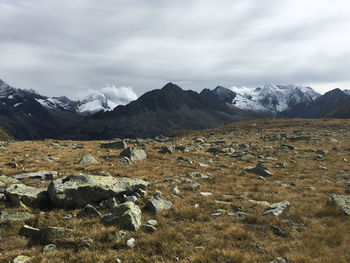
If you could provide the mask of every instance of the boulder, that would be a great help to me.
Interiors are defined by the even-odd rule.
[[[120,229],[127,230],[137,231],[139,228],[141,224],[141,211],[137,205],[132,202],[126,202],[121,204],[116,207],[111,209],[110,213],[107,214],[102,218],[102,222],[107,225],[115,225],[119,227]]]
[[[20,235],[33,239],[37,239],[39,235],[40,231],[39,229],[26,225],[25,225],[21,228],[20,233]]]
[[[125,194],[131,194],[141,189],[146,189],[149,185],[149,183],[141,179],[117,178],[109,176],[81,175],[70,175],[65,177],[54,180],[48,187],[49,196],[53,204],[58,207],[83,207],[89,204],[94,204],[113,197],[121,197]]]
[[[346,215],[350,215],[350,196],[346,196],[342,195],[332,194],[330,199],[331,199],[332,202],[343,211]]]
[[[13,221],[23,221],[28,219],[34,216],[28,212],[16,211],[0,211],[0,222]]]
[[[126,142],[122,140],[117,140],[119,141],[111,141],[103,142],[100,144],[100,148],[111,149],[126,149],[127,147],[127,146]]]
[[[212,176],[208,174],[204,174],[199,172],[189,172],[187,175],[187,177],[195,179],[211,179]]]
[[[147,158],[147,155],[144,150],[131,147],[129,147],[125,149],[120,153],[120,157],[126,157],[130,159],[131,161],[135,161],[142,160]]]
[[[51,254],[56,253],[58,249],[56,245],[52,244],[48,244],[43,247],[43,252],[47,254]]]
[[[82,156],[79,162],[79,164],[85,165],[94,164],[98,163],[96,159],[90,154],[86,154]]]
[[[53,180],[57,178],[58,173],[55,171],[40,171],[38,172],[30,173],[26,173],[13,176],[13,178],[18,179],[16,180],[28,179],[45,180]]]
[[[264,216],[269,215],[280,216],[285,214],[289,211],[290,205],[291,204],[287,201],[283,201],[281,202],[275,203],[271,205],[266,208],[264,213],[263,214]]]
[[[173,206],[172,202],[166,200],[161,197],[153,197],[147,200],[146,209],[147,210],[155,214],[157,214],[163,211],[163,210],[167,210],[171,208]]]
[[[23,205],[35,208],[48,208],[50,205],[50,203],[46,189],[42,188],[36,188],[24,185],[25,184],[12,184],[5,189],[4,193],[6,197],[6,199],[10,201],[13,205],[18,206]]]

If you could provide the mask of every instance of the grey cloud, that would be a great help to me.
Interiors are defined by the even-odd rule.
[[[320,1],[316,0],[302,1],[244,0],[238,1],[220,0],[216,1],[202,0],[187,1],[183,0],[173,1],[162,0],[147,1],[103,0],[99,1],[85,0],[58,1],[32,0],[0,0],[0,78],[19,88],[32,88],[46,95],[67,95],[75,98],[84,94],[90,89],[102,89],[107,83],[119,86],[132,86],[138,95],[155,88],[159,88],[169,81],[174,81],[186,89],[212,88],[219,84],[229,86],[257,86],[266,83],[291,83],[311,85],[323,92],[339,85],[343,88],[350,88],[350,77],[347,71],[350,66],[350,38],[347,31],[350,26],[350,3],[346,0],[333,1],[329,0]]]

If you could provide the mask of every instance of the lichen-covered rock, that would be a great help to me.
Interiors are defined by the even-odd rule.
[[[291,204],[287,201],[283,201],[281,202],[275,203],[271,205],[266,208],[264,213],[263,214],[264,216],[269,215],[280,216],[285,214],[289,211],[290,205]]]
[[[106,214],[102,219],[102,222],[107,225],[116,225],[121,228],[119,229],[137,231],[139,228],[141,224],[141,211],[137,205],[132,202],[126,202],[121,204],[116,207],[111,209],[110,213]]]
[[[6,197],[6,199],[10,201],[13,205],[18,206],[23,205],[35,208],[48,208],[50,204],[50,203],[46,189],[42,188],[36,188],[24,185],[25,184],[12,184],[5,189],[4,193]]]
[[[3,183],[5,185],[16,184],[20,183],[20,181],[14,178],[6,176],[7,175],[0,175],[0,183]]]
[[[82,156],[80,160],[79,164],[85,165],[94,164],[98,163],[96,159],[90,154],[86,154]]]
[[[92,244],[92,240],[90,238],[82,236],[73,230],[65,228],[57,227],[47,227],[42,229],[41,229],[38,235],[38,239],[41,244],[44,245],[51,244],[55,244],[56,246],[65,247],[87,247],[91,245]]]
[[[126,157],[130,159],[131,161],[135,161],[142,160],[147,158],[147,155],[144,150],[131,147],[129,147],[125,149],[120,153],[120,157]]]
[[[331,201],[343,211],[346,215],[350,215],[350,196],[347,196],[334,194],[332,195],[331,196]]]
[[[30,261],[30,257],[22,255],[21,255],[17,256],[17,257],[13,259],[12,263],[29,263]]]
[[[163,210],[167,210],[171,208],[173,206],[172,202],[166,200],[161,197],[154,197],[147,200],[146,209],[155,214],[157,214],[163,211]]]
[[[21,221],[26,220],[32,217],[33,215],[28,212],[18,211],[0,211],[0,222],[13,221]]]
[[[126,149],[127,147],[127,145],[125,141],[121,140],[117,141],[113,141],[103,142],[100,144],[100,148],[113,149]]]
[[[51,254],[56,253],[58,249],[56,245],[52,244],[48,244],[43,247],[43,252],[47,254]]]
[[[18,179],[16,180],[28,179],[45,180],[53,180],[57,178],[58,173],[55,171],[40,171],[38,172],[37,172],[21,174],[13,176],[13,178]]]
[[[52,203],[58,207],[83,207],[88,204],[94,204],[113,197],[123,196],[125,194],[130,194],[135,192],[140,189],[146,189],[149,185],[149,183],[140,179],[116,178],[109,176],[79,175],[70,175],[66,177],[57,179],[48,185],[48,192]]]

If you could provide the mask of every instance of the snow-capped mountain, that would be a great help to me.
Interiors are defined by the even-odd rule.
[[[348,89],[346,89],[342,91],[345,93],[345,94],[350,95],[350,90]]]
[[[321,95],[309,87],[307,87],[292,85],[278,85],[268,84],[263,87],[258,87],[254,89],[244,88],[238,88],[234,87],[230,89],[237,94],[231,103],[236,107],[247,110],[259,111],[282,112],[292,108],[296,105],[302,103],[310,103],[316,98]]]

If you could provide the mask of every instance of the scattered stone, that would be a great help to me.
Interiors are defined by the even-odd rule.
[[[151,219],[147,221],[147,224],[153,226],[154,226],[158,225],[158,221],[153,219]]]
[[[16,257],[15,257],[12,262],[13,263],[29,263],[30,261],[30,257],[21,255],[20,255]]]
[[[110,236],[109,239],[115,246],[119,246],[123,244],[126,236],[126,232],[124,230],[120,230],[117,234]]]
[[[194,188],[196,189],[200,188],[200,184],[189,179],[186,179],[182,181],[182,183],[181,181],[179,185],[184,185],[192,187],[190,188]]]
[[[290,203],[287,201],[283,201],[281,202],[275,203],[266,208],[264,213],[263,214],[264,216],[269,215],[280,216],[284,215],[288,212],[290,207]]]
[[[185,146],[177,145],[176,147],[175,145],[175,150],[177,150],[183,152],[189,152],[189,149]]]
[[[92,217],[97,217],[101,218],[102,217],[100,213],[98,212],[96,208],[89,204],[87,205],[77,214],[77,218]]]
[[[122,196],[125,194],[131,194],[140,189],[146,189],[149,185],[149,183],[140,179],[118,178],[119,179],[109,176],[79,175],[71,175],[54,180],[48,187],[49,196],[53,204],[58,207],[83,207],[88,204],[94,204],[113,197]]]
[[[132,195],[133,196],[128,196],[124,195],[123,200],[125,202],[132,202],[136,204],[138,203],[138,200],[136,196]]]
[[[13,178],[18,180],[27,179],[44,180],[53,180],[57,178],[58,173],[55,171],[40,171],[38,172],[21,174],[13,176]]]
[[[342,195],[332,194],[330,200],[343,211],[346,215],[350,215],[350,196],[346,196]]]
[[[172,186],[170,189],[173,194],[177,195],[181,193],[181,192],[176,186]]]
[[[243,212],[239,211],[237,212],[232,212],[228,213],[228,216],[238,218],[244,218],[249,214],[247,214]]]
[[[211,196],[213,194],[210,192],[200,192],[200,196],[201,195],[205,197]]]
[[[288,167],[286,163],[282,162],[276,164],[276,168],[286,169]]]
[[[102,222],[107,225],[116,225],[120,227],[120,228],[124,230],[128,230],[137,231],[139,228],[141,224],[141,211],[137,205],[131,202],[127,202],[119,205],[118,206],[111,209],[110,213],[106,214],[102,219]]]
[[[270,177],[274,175],[265,167],[263,163],[259,162],[256,166],[255,168],[249,169],[247,170],[250,171],[260,176],[266,177]]]
[[[333,138],[328,138],[327,141],[332,143],[336,143],[339,141],[337,139]]]
[[[260,205],[264,206],[268,206],[271,204],[269,202],[265,201],[252,200],[248,200],[249,202]]]
[[[144,150],[131,147],[129,147],[125,149],[120,153],[120,157],[126,157],[130,159],[132,161],[136,161],[143,160],[147,158],[147,155]]]
[[[13,221],[23,221],[28,219],[34,216],[28,212],[14,211],[0,211],[0,222]]]
[[[164,210],[168,210],[173,206],[172,202],[166,200],[161,197],[154,197],[147,200],[146,209],[147,210],[154,214],[157,214],[163,211]]]
[[[286,235],[284,231],[278,227],[276,226],[271,226],[271,229],[273,233],[277,236],[284,237],[286,237]]]
[[[48,254],[52,254],[57,252],[58,250],[57,246],[53,244],[47,244],[49,245],[45,245],[43,248],[43,253]]]
[[[177,158],[177,161],[183,162],[187,162],[191,164],[193,163],[193,162],[186,158],[182,156],[181,156]]]
[[[12,184],[5,189],[4,193],[6,197],[6,199],[10,201],[12,205],[19,206],[23,205],[35,208],[35,207],[42,208],[48,208],[50,203],[46,189],[41,188],[41,189],[36,188],[24,185],[25,184]]]
[[[161,151],[160,149],[159,153],[166,154],[172,154],[175,149],[175,146],[173,145],[169,145],[171,146],[162,146]]]
[[[323,155],[318,155],[314,157],[314,160],[320,161],[324,161],[325,159]]]
[[[131,239],[127,240],[127,246],[131,248],[134,248],[136,246],[136,242],[135,238],[129,238]]]
[[[90,154],[86,154],[82,156],[79,162],[79,164],[86,165],[94,164],[98,163],[96,159]]]
[[[277,257],[276,260],[269,262],[272,263],[288,263],[288,262],[285,258],[281,257]]]
[[[29,238],[34,239],[38,238],[40,231],[39,229],[33,227],[27,226],[29,225],[25,225],[21,228],[20,233],[21,235],[26,237]]]
[[[127,145],[125,141],[121,140],[116,140],[118,141],[111,141],[103,142],[100,144],[100,148],[111,149],[126,149],[127,147]]]
[[[205,174],[198,172],[189,172],[187,175],[187,177],[195,179],[211,179],[212,177],[211,175]]]

